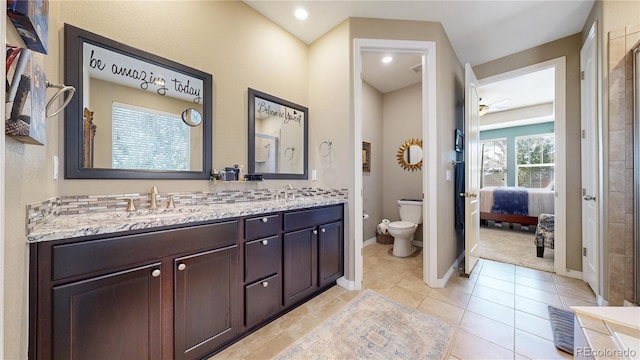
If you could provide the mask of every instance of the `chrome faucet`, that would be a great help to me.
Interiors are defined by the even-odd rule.
[[[155,210],[158,208],[157,205],[157,201],[156,197],[158,193],[158,190],[156,186],[154,186],[151,188],[150,197],[150,203],[149,210]]]
[[[287,184],[285,187],[284,196],[285,200],[289,198],[289,192],[291,195],[291,199],[295,199],[295,191],[292,185],[291,184]]]

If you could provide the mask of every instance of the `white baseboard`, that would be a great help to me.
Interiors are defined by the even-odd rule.
[[[566,269],[565,276],[576,279],[583,280],[583,274],[581,271],[577,271],[568,269]]]
[[[376,243],[377,240],[376,237],[374,237],[364,241],[363,243],[363,247],[369,246],[370,245]]]
[[[343,276],[336,280],[337,285],[338,285],[349,291],[354,291],[356,290],[355,281],[352,281],[348,280]]]
[[[459,268],[459,264],[461,263],[464,258],[465,254],[463,251],[454,262],[449,269],[445,274],[443,278],[439,279],[436,280],[436,284],[435,285],[430,287],[440,288],[444,288],[451,277],[457,270]]]
[[[604,298],[600,295],[598,295],[597,298],[597,305],[600,306],[608,306],[608,301],[603,299]]]

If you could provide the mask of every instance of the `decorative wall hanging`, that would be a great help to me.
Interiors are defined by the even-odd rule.
[[[398,162],[403,169],[408,170],[414,171],[422,169],[423,157],[422,140],[414,139],[410,139],[401,145],[397,153],[397,158]]]
[[[372,143],[363,141],[362,144],[362,171],[365,172],[370,172],[371,170],[371,144]]]
[[[24,143],[40,145],[44,145],[46,137],[45,120],[46,86],[46,78],[36,55],[29,50],[7,45],[6,78],[8,90],[6,96],[5,133]]]
[[[7,14],[28,48],[34,51],[47,54],[48,38],[48,17],[49,11],[48,0],[7,0]]]

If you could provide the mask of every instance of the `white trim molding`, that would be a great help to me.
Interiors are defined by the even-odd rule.
[[[437,146],[436,89],[436,43],[432,41],[419,41],[371,39],[355,38],[353,44],[353,89],[354,111],[354,133],[353,140],[355,144],[360,144],[362,140],[362,63],[362,52],[372,52],[379,51],[401,53],[410,53],[422,55],[422,133],[425,146],[424,167],[422,172],[423,190],[426,199],[437,199],[437,162],[439,158]],[[432,287],[436,287],[437,280],[437,203],[433,201],[423,202],[423,237],[425,241],[423,255],[423,282]],[[355,278],[356,290],[360,289],[363,277],[363,267],[362,250],[363,246],[362,225],[361,220],[355,224],[356,230],[354,242],[354,250]],[[354,210],[355,214],[361,214],[363,201],[362,196],[361,152],[359,147],[354,147],[355,173],[355,203]]]

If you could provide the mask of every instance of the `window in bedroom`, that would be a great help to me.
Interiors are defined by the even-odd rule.
[[[555,134],[543,134],[541,135],[515,137],[516,156],[517,186],[528,188],[545,188],[551,185],[554,179]]]
[[[180,115],[114,102],[112,106],[112,169],[136,169],[159,170],[190,171],[190,127],[183,122]]]
[[[506,139],[492,139],[490,140],[484,140],[480,142],[482,151],[482,186],[507,186],[507,143]]]

